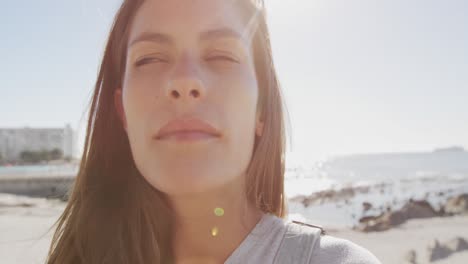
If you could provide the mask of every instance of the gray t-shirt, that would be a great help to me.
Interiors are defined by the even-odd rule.
[[[284,220],[272,214],[264,214],[261,219],[254,228],[225,262],[225,264],[252,263],[270,263],[281,264],[285,263],[312,264],[380,264],[381,262],[371,253],[367,250],[347,240],[334,237],[327,235],[321,235],[321,229],[299,224]]]

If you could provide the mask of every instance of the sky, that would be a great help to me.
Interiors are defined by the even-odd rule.
[[[266,0],[274,59],[290,117],[288,157],[306,162],[341,154],[423,151],[456,145],[468,148],[468,45],[468,2],[463,0],[387,0],[383,1],[365,0]],[[0,114],[0,127],[64,127],[68,122],[78,133],[78,146],[81,153],[89,103],[106,39],[116,10],[122,0],[92,0],[70,1],[49,0],[37,1],[16,0],[3,2],[0,11]]]

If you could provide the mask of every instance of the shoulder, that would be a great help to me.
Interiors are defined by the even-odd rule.
[[[366,249],[348,240],[335,237],[326,234],[325,230],[321,227],[301,222],[294,221],[287,224],[287,229],[278,256],[278,263],[287,263],[285,259],[293,259],[295,263],[319,264],[323,263],[332,264],[381,264],[381,262],[371,253]]]
[[[320,237],[316,242],[313,250],[310,264],[327,263],[335,263],[358,264],[380,264],[381,262],[370,252],[366,249],[348,240],[326,235]]]

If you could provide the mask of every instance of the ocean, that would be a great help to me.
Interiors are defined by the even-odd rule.
[[[285,192],[289,202],[289,208],[290,218],[306,221],[316,224],[333,227],[351,227],[357,224],[360,217],[371,215],[377,215],[386,210],[400,208],[411,199],[416,200],[426,199],[437,211],[448,198],[463,193],[468,193],[468,151],[457,151],[438,151],[423,153],[401,153],[354,155],[335,157],[325,161],[308,164],[297,164],[293,167],[287,166],[285,177]],[[0,177],[37,177],[55,175],[77,175],[78,165],[39,165],[35,166],[0,167]],[[367,209],[363,210],[365,202]]]

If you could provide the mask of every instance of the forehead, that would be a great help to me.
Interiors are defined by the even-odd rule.
[[[137,36],[147,32],[156,32],[177,37],[183,37],[187,38],[194,35],[198,35],[206,31],[221,28],[227,28],[232,30],[242,36],[247,35],[248,31],[247,23],[243,21],[240,9],[237,2],[243,0],[145,0],[137,12],[130,28],[129,43]]]

